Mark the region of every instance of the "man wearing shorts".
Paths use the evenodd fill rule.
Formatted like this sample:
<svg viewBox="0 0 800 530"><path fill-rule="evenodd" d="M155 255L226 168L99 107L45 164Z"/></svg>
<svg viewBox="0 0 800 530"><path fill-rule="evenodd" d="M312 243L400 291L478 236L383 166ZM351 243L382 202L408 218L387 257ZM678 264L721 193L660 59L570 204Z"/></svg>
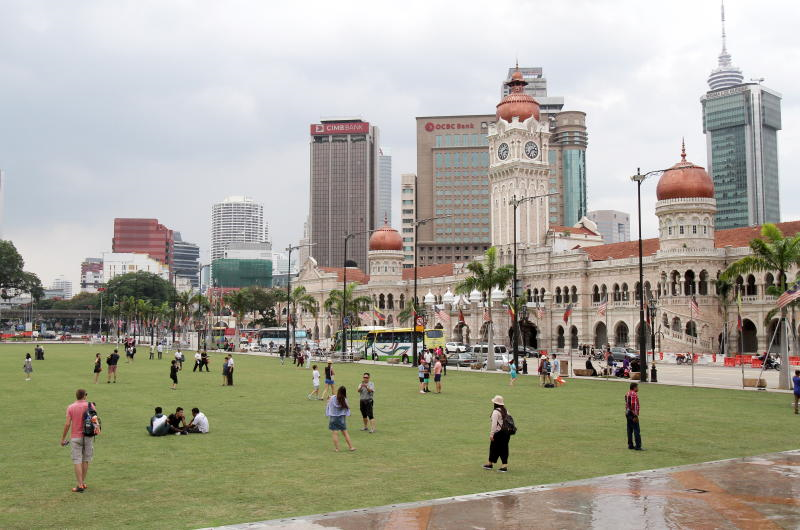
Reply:
<svg viewBox="0 0 800 530"><path fill-rule="evenodd" d="M795 370L794 375L792 379L793 384L794 404L794 413L798 415L798 406L800 402L800 370Z"/></svg>
<svg viewBox="0 0 800 530"><path fill-rule="evenodd" d="M436 393L441 393L441 379L443 366L441 360L438 356L436 362L434 366L434 380L436 387Z"/></svg>
<svg viewBox="0 0 800 530"><path fill-rule="evenodd" d="M374 384L370 379L370 373L364 373L362 377L362 381L358 388L358 390L360 397L360 408L362 415L364 426L361 430L371 433L375 433L375 421L373 413L373 396L375 388Z"/></svg>
<svg viewBox="0 0 800 530"><path fill-rule="evenodd" d="M418 367L418 374L420 387L419 388L419 393L425 394L425 376L426 372L424 359L420 359Z"/></svg>
<svg viewBox="0 0 800 530"><path fill-rule="evenodd" d="M120 357L117 349L114 349L113 353L109 355L107 359L108 371L108 378L107 383L111 383L111 378L113 373L114 384L116 381L117 367Z"/></svg>
<svg viewBox="0 0 800 530"><path fill-rule="evenodd" d="M88 472L89 464L93 458L93 443L94 437L83 437L83 419L89 405L86 400L87 392L83 389L77 389L76 394L76 401L66 408L66 420L60 442L62 446L71 444L71 456L77 481L76 487L72 488L72 492L82 492L87 488L85 480ZM71 434L68 443L67 434Z"/></svg>

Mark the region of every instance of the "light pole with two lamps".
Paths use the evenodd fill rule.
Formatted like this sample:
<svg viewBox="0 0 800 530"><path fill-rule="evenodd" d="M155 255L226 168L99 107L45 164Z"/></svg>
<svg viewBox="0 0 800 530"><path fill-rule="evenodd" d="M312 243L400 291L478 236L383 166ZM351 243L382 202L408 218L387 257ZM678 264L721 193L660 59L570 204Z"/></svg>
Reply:
<svg viewBox="0 0 800 530"><path fill-rule="evenodd" d="M341 316L342 336L342 344L341 351L343 355L346 351L346 300L347 276L347 251L348 241L358 235L367 234L377 231L375 230L364 230L345 234L344 239L343 277L342 300Z"/></svg>
<svg viewBox="0 0 800 530"><path fill-rule="evenodd" d="M285 356L288 357L289 355L290 342L289 342L291 333L290 329L290 325L293 315L290 315L291 305L291 255L293 250L298 250L301 248L309 247L314 245L317 243L305 243L307 244L295 245L296 246L289 245L286 249L288 253L287 272L287 306L286 311L287 315L286 326L286 333Z"/></svg>

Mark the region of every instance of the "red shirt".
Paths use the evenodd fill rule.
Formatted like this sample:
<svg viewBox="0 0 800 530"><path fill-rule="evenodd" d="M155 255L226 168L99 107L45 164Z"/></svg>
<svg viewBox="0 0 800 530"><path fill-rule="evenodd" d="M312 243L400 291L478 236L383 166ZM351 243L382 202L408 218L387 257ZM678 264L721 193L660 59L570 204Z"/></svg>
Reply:
<svg viewBox="0 0 800 530"><path fill-rule="evenodd" d="M88 407L88 402L85 400L78 400L71 404L66 411L66 417L71 421L71 438L83 438L83 417Z"/></svg>
<svg viewBox="0 0 800 530"><path fill-rule="evenodd" d="M632 390L631 390L625 395L626 411L626 415L629 410L636 416L638 416L640 409L638 397L638 393Z"/></svg>

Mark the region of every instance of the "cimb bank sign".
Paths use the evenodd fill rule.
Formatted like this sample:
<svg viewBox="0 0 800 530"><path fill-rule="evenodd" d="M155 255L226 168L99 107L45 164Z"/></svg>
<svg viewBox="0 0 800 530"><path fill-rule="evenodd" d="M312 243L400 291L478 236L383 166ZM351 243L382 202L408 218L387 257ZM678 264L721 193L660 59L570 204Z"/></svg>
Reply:
<svg viewBox="0 0 800 530"><path fill-rule="evenodd" d="M311 135L326 135L349 134L369 134L369 123L365 122L325 122L327 123L315 124L311 124L310 129Z"/></svg>
<svg viewBox="0 0 800 530"><path fill-rule="evenodd" d="M437 123L427 122L424 127L427 132L431 132L437 130L455 130L474 129L476 128L474 123Z"/></svg>

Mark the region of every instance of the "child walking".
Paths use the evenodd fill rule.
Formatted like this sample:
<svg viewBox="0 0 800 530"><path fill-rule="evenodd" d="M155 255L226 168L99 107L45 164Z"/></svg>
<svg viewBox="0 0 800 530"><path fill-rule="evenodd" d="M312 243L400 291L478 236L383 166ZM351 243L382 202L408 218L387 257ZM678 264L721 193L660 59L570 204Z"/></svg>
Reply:
<svg viewBox="0 0 800 530"><path fill-rule="evenodd" d="M26 381L30 381L31 379L31 374L33 370L32 365L32 361L31 357L29 353L26 353L26 356L23 367L23 370L26 375Z"/></svg>
<svg viewBox="0 0 800 530"><path fill-rule="evenodd" d="M317 368L317 365L313 365L312 378L312 382L313 388L312 392L308 394L307 399L312 400L323 400L319 395L320 378L320 374Z"/></svg>
<svg viewBox="0 0 800 530"><path fill-rule="evenodd" d="M177 386L178 382L178 378L177 376L179 369L178 361L174 359L171 361L170 372L170 378L173 382L171 388L171 389L175 390Z"/></svg>

